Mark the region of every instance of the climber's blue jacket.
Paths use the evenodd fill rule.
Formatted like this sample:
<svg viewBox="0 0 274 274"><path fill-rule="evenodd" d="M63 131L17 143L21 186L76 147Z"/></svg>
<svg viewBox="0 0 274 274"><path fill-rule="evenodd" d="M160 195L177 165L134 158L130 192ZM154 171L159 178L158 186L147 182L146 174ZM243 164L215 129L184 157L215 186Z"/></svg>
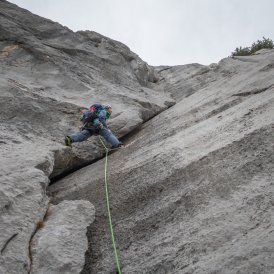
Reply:
<svg viewBox="0 0 274 274"><path fill-rule="evenodd" d="M102 110L97 114L98 118L95 118L93 121L93 125L96 127L98 127L101 122L105 128L108 128L107 124L106 120L107 121L108 118L109 120L109 116L110 117L108 112L104 109Z"/></svg>

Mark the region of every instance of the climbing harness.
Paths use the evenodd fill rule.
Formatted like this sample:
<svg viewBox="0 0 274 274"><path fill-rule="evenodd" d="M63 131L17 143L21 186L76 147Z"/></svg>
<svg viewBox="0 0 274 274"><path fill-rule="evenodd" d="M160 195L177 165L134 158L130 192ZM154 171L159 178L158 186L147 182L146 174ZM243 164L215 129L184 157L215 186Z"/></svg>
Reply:
<svg viewBox="0 0 274 274"><path fill-rule="evenodd" d="M121 274L120 266L117 252L115 240L114 232L112 224L112 220L110 207L108 190L107 175L107 170L108 154L109 150L104 143L101 137L99 135L99 138L102 144L105 149L106 153L105 160L105 191L107 207L109 223L110 230L111 234L112 242L115 258L118 271L119 274Z"/></svg>

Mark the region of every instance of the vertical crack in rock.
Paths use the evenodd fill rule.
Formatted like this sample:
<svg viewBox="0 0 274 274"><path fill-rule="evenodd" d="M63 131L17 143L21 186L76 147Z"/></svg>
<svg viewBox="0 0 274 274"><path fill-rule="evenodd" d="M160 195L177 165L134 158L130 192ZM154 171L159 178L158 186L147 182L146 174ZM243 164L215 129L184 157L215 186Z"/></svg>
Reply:
<svg viewBox="0 0 274 274"><path fill-rule="evenodd" d="M51 206L51 204L49 201L47 209L44 216L42 220L40 220L36 223L36 227L34 231L31 236L30 240L29 241L29 245L28 249L29 255L30 264L29 267L28 274L31 274L32 268L33 259L32 252L32 245L34 237L38 231L39 230L43 227L49 215L49 211Z"/></svg>

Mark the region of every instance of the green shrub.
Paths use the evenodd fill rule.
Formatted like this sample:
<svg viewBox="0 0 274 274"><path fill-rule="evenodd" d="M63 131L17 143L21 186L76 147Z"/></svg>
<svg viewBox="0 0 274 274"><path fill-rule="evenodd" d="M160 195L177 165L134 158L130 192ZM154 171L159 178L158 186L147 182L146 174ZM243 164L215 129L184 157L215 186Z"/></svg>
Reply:
<svg viewBox="0 0 274 274"><path fill-rule="evenodd" d="M261 49L270 48L268 49L273 49L274 47L274 43L271 39L267 39L264 37L263 36L263 40L257 40L257 42L254 42L251 47L247 47L241 48L243 47L237 48L236 48L234 52L232 52L231 56L246 56L251 55L257 51Z"/></svg>

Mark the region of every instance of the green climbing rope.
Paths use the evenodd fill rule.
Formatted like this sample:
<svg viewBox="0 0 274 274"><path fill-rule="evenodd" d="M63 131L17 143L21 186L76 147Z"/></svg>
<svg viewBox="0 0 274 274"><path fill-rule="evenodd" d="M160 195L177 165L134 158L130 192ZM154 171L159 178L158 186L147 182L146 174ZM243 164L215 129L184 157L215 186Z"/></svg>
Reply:
<svg viewBox="0 0 274 274"><path fill-rule="evenodd" d="M116 245L115 240L114 232L112 224L112 220L110 207L109 198L108 186L107 179L107 172L108 154L108 149L104 143L101 137L99 135L100 140L106 151L105 162L105 190L107 207L109 223L110 230L111 234L112 242L115 258L118 271L119 274L121 274L120 266L119 261Z"/></svg>

